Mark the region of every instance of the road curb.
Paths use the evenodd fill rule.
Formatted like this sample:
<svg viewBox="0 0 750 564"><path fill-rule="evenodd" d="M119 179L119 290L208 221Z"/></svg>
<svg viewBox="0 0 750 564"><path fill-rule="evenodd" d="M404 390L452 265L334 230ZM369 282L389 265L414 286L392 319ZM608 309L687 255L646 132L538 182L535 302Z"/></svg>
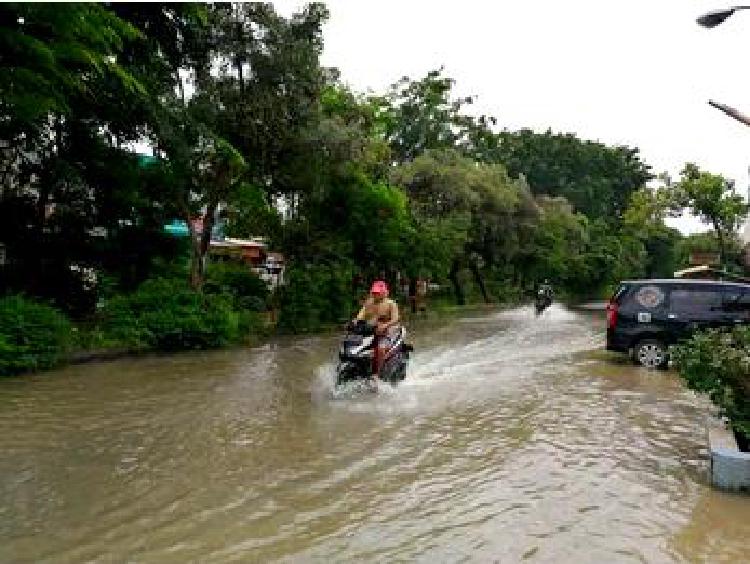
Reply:
<svg viewBox="0 0 750 564"><path fill-rule="evenodd" d="M739 450L734 434L723 421L712 417L707 424L707 430L710 458L710 476L712 485L718 488L730 491L741 491L750 492L750 452L743 452Z"/></svg>

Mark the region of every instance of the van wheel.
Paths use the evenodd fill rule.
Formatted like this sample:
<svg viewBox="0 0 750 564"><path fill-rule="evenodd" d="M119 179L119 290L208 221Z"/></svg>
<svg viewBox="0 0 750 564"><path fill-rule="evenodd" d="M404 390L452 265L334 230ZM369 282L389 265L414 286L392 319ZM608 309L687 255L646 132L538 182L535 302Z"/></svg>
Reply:
<svg viewBox="0 0 750 564"><path fill-rule="evenodd" d="M653 369L660 368L662 369L667 367L669 358L667 348L661 341L653 339L647 339L639 342L636 346L634 352L634 359L636 363L647 368Z"/></svg>

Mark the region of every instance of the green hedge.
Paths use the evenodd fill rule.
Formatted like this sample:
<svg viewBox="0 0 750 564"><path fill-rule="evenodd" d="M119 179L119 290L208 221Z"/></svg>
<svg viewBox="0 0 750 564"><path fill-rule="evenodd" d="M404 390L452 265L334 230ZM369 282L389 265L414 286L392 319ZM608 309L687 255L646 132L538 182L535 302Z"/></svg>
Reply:
<svg viewBox="0 0 750 564"><path fill-rule="evenodd" d="M738 327L731 330L711 330L694 335L689 341L675 348L673 356L682 377L691 389L708 395L712 402L720 408L722 414L729 419L733 428L746 442L750 437L750 327Z"/></svg>
<svg viewBox="0 0 750 564"><path fill-rule="evenodd" d="M51 368L62 360L68 348L72 332L70 323L60 312L49 306L31 301L19 296L0 298L0 375L8 375Z"/></svg>
<svg viewBox="0 0 750 564"><path fill-rule="evenodd" d="M134 294L113 298L102 310L102 329L113 338L126 345L136 348L168 351L222 347L237 340L240 335L240 315L233 309L231 297L225 295L194 292L183 280L157 279L144 282Z"/></svg>

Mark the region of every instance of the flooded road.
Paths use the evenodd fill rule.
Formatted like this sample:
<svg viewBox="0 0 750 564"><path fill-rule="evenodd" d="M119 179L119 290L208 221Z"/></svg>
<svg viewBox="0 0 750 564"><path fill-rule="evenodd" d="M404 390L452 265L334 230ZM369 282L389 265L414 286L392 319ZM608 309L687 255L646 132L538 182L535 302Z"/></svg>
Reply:
<svg viewBox="0 0 750 564"><path fill-rule="evenodd" d="M750 559L750 497L722 494L707 487L704 421L709 405L683 388L674 374L639 370L601 352L603 319L597 314L571 312L555 306L539 321L526 309L469 316L442 326L419 326L412 336L417 349L404 385L378 394L332 391L330 374L335 336L285 340L256 349L130 360L71 368L43 375L0 380L0 562L187 562L398 562L741 562Z"/></svg>

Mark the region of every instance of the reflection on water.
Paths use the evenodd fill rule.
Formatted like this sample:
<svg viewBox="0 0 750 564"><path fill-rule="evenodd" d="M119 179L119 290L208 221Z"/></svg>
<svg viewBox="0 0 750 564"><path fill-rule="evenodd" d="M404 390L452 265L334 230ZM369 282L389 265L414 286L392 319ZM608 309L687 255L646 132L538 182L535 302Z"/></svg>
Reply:
<svg viewBox="0 0 750 564"><path fill-rule="evenodd" d="M501 561L586 562L739 561L747 557L750 534L750 499L719 493L707 487L703 421L709 406L683 389L674 375L637 369L600 353L602 319L554 307L537 320L528 308L466 317L443 326L417 327L411 332L417 347L406 382L396 388L338 394L332 388L333 337L287 340L256 349L133 360L71 368L51 374L0 381L0 561L251 561Z"/></svg>

